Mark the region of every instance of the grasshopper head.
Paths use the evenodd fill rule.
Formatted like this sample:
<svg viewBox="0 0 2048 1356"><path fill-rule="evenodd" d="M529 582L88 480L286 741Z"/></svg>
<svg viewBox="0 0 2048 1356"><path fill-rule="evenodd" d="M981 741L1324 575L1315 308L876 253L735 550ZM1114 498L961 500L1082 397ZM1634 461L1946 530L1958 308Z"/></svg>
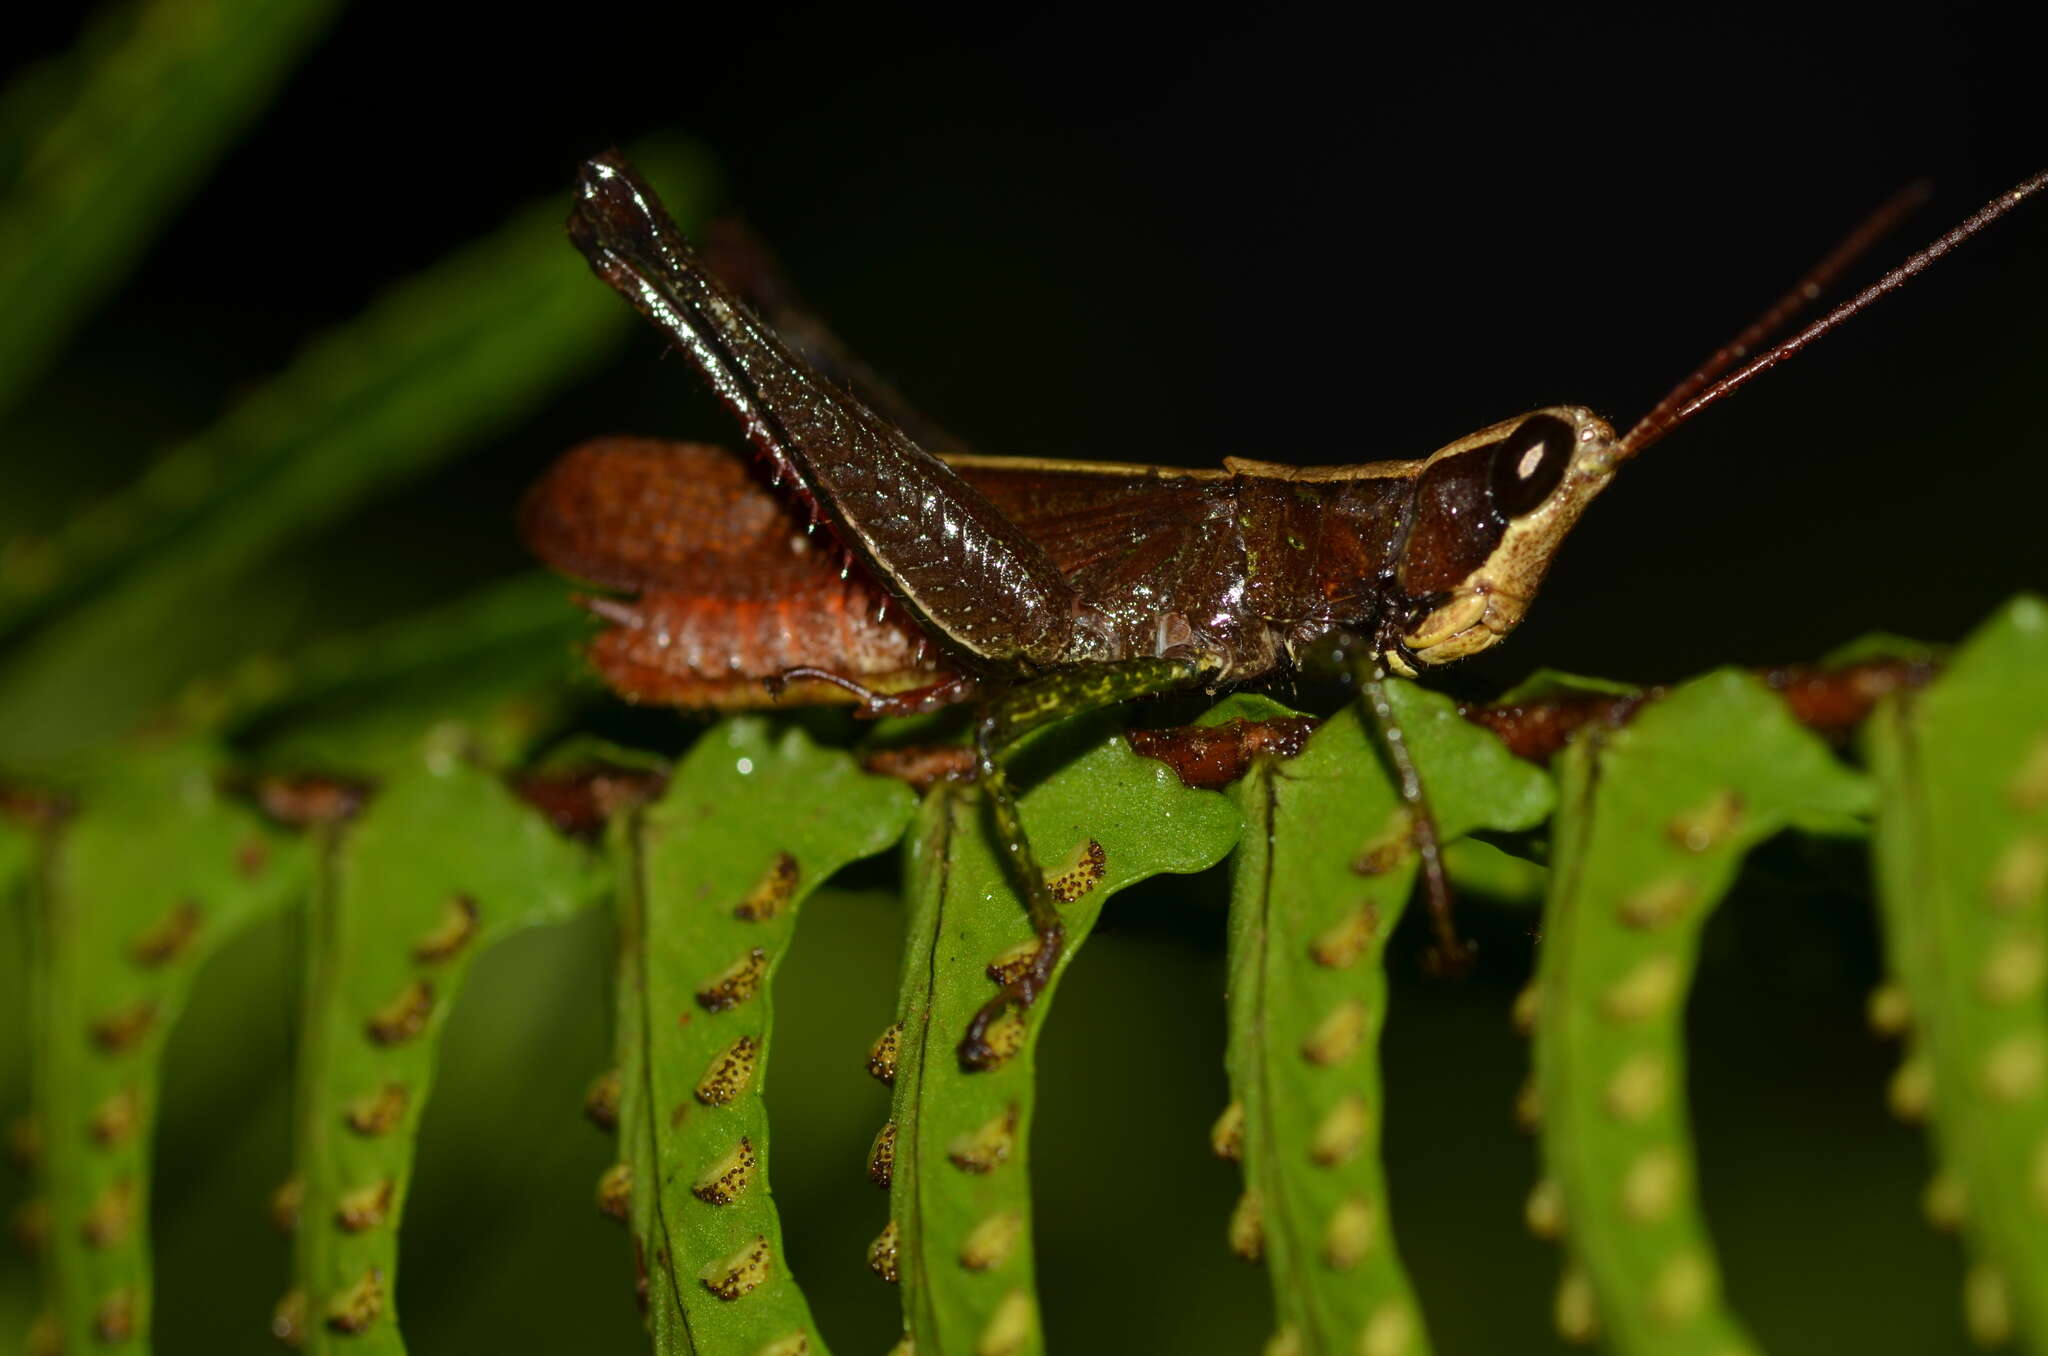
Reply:
<svg viewBox="0 0 2048 1356"><path fill-rule="evenodd" d="M1881 207L1756 321L1681 382L1619 439L1607 424L1580 407L1550 407L1463 438L1432 455L1418 476L1414 515L1395 570L1406 625L1385 656L1391 667L1412 677L1418 665L1444 664L1488 648L1519 622L1563 537L1621 464L1899 287L2028 198L2048 188L2048 170L1999 195L1926 248L1797 332L1766 346L1765 342L1928 194L1925 184L1912 185Z"/></svg>
<svg viewBox="0 0 2048 1356"><path fill-rule="evenodd" d="M1412 676L1419 667L1445 664L1487 649L1518 625L1561 542L1591 499L1607 486L1619 461L1613 428L1583 407L1561 406L1538 410L1460 439L1431 455L1417 477L1413 523L1397 562L1396 583L1407 601L1406 625L1385 658L1396 671Z"/></svg>

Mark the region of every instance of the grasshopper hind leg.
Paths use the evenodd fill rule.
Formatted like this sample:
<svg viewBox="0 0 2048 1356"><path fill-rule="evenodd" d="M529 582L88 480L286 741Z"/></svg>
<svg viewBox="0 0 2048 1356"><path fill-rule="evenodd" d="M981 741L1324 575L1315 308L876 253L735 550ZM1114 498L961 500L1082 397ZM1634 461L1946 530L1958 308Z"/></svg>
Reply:
<svg viewBox="0 0 2048 1356"><path fill-rule="evenodd" d="M996 847L1010 881L1024 901L1038 944L1032 957L975 1016L957 1050L962 1067L972 1072L993 1067L1003 1056L987 1040L990 1026L1007 1012L1028 1010L1049 984L1064 950L1065 934L1058 907L1025 830L1008 762L1027 736L1056 722L1129 700L1183 690L1200 683L1211 670L1197 660L1139 659L1065 670L1028 682L999 695L985 706L976 727L977 767Z"/></svg>

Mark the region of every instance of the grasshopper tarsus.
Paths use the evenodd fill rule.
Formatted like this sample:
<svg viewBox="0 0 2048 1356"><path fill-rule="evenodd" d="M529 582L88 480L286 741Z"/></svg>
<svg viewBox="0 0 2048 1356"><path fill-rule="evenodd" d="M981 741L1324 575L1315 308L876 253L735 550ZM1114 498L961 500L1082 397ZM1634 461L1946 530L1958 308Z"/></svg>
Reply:
<svg viewBox="0 0 2048 1356"><path fill-rule="evenodd" d="M989 1042L988 1033L995 1022L1010 1012L1027 1013L1046 988L1064 951L1065 937L1063 926L1055 922L1050 929L1037 934L1038 947L1023 971L1002 988L998 995L978 1009L956 1050L961 1069L967 1072L985 1072L1000 1065L1010 1053Z"/></svg>
<svg viewBox="0 0 2048 1356"><path fill-rule="evenodd" d="M1447 932L1442 931L1423 954L1422 963L1423 973L1435 979L1460 980L1469 977L1477 963L1477 947L1468 940L1460 938L1454 929Z"/></svg>
<svg viewBox="0 0 2048 1356"><path fill-rule="evenodd" d="M1441 847L1434 822L1425 803L1415 816L1412 830L1419 859L1421 886L1433 934L1432 944L1424 955L1424 969L1433 976L1456 979L1468 975L1476 963L1477 947L1459 933L1455 916L1455 902L1442 861Z"/></svg>

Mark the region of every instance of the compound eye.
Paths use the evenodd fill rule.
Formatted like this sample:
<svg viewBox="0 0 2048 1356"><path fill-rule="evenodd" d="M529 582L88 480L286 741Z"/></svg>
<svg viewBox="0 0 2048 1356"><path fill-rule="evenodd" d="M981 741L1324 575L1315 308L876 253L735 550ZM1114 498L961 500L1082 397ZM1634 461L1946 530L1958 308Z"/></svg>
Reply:
<svg viewBox="0 0 2048 1356"><path fill-rule="evenodd" d="M1494 449L1490 480L1492 497L1497 510L1509 518L1521 516L1539 506L1559 484L1570 461L1575 438L1574 425L1554 415L1538 414L1526 419Z"/></svg>

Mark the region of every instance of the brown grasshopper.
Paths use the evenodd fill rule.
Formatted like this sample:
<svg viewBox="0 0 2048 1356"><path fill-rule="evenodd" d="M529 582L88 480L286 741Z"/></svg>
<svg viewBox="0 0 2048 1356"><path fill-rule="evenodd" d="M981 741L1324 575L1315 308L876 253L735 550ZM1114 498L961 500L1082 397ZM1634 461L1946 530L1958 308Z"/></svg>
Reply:
<svg viewBox="0 0 2048 1356"><path fill-rule="evenodd" d="M632 439L599 440L570 452L531 493L523 521L528 542L557 569L636 596L588 601L612 626L593 641L592 660L611 685L630 699L713 709L852 700L876 716L976 701L975 758L996 838L1040 940L1034 959L978 1017L959 1048L965 1066L986 1065L988 1022L1033 1003L1061 954L1061 921L1019 817L1007 759L1026 735L1072 715L1137 698L1266 680L1318 652L1350 667L1414 824L1415 843L1443 962L1462 957L1425 792L1384 691L1388 671L1409 677L1493 646L1520 622L1563 538L1621 465L1704 409L1897 287L2048 183L2048 172L2023 182L1869 287L1788 338L1754 352L1918 200L1909 192L1881 209L1759 319L1622 434L1586 407L1552 406L1476 431L1420 459L1308 468L1228 458L1220 470L1182 471L1135 465L934 455L905 429L921 427L885 390L831 380L818 369L847 371L830 342L784 336L735 296L679 234L652 192L616 154L585 164L568 231L595 271L677 344L735 418L767 469L767 486L718 448ZM788 514L791 500L808 513L801 533Z"/></svg>

